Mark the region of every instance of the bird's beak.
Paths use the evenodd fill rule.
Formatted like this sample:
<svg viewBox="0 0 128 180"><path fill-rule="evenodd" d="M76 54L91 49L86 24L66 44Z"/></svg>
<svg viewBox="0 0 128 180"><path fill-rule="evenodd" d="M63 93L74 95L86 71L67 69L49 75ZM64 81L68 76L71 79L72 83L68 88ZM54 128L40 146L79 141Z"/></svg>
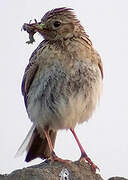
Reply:
<svg viewBox="0 0 128 180"><path fill-rule="evenodd" d="M29 33L33 33L31 32L35 33L39 31L39 32L43 30L45 28L45 24L44 24L40 22L39 23L37 22L31 24L30 23L28 24L29 23L24 23L24 25L22 27L23 30L28 32Z"/></svg>
<svg viewBox="0 0 128 180"><path fill-rule="evenodd" d="M38 22L40 23L37 23L33 24L33 28L35 28L35 30L40 31L41 31L45 28L45 24Z"/></svg>

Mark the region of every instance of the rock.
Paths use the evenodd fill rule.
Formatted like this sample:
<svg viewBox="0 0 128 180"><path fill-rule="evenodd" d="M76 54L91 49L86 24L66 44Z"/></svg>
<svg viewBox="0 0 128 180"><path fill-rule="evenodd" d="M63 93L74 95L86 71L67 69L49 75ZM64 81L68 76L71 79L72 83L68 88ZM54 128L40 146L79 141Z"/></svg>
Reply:
<svg viewBox="0 0 128 180"><path fill-rule="evenodd" d="M40 164L19 170L13 171L11 174L7 175L2 175L0 176L0 180L103 180L99 174L95 174L92 170L89 164L84 162L77 162L79 161L69 163L55 162L46 161Z"/></svg>
<svg viewBox="0 0 128 180"><path fill-rule="evenodd" d="M7 175L0 175L0 180L103 180L103 179L100 175L93 172L89 164L84 162L80 162L78 161L69 163L55 162L46 161L42 163L34 166L33 166L14 171L11 174ZM109 180L128 180L128 179L123 178L119 177L113 177L108 179Z"/></svg>
<svg viewBox="0 0 128 180"><path fill-rule="evenodd" d="M121 177L112 177L107 180L128 180L128 179Z"/></svg>

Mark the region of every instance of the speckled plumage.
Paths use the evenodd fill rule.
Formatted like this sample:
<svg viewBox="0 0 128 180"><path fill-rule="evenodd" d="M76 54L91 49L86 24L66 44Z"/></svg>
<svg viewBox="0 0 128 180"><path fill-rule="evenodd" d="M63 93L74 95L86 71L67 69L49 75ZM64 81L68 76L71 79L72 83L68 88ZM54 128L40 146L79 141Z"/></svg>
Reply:
<svg viewBox="0 0 128 180"><path fill-rule="evenodd" d="M23 78L22 87L22 91L24 98L28 115L33 124L34 127L29 134L33 134L30 139L30 143L27 146L27 150L28 152L26 160L29 161L37 157L46 158L50 157L50 152L45 138L44 133L45 128L48 128L51 133L50 136L52 140L53 146L55 141L57 131L60 129L66 129L75 128L76 124L82 123L90 118L96 106L98 101L101 94L103 73L102 65L100 57L93 47L92 44L80 23L75 16L70 8L58 8L60 9L55 9L45 14L41 21L46 25L46 29L38 31L45 39L37 48L33 53L30 59ZM53 28L52 24L55 20L61 20L61 27L57 29ZM39 141L40 143L36 145L34 143ZM42 145L41 142L41 138L42 140ZM33 147L35 148L33 151Z"/></svg>

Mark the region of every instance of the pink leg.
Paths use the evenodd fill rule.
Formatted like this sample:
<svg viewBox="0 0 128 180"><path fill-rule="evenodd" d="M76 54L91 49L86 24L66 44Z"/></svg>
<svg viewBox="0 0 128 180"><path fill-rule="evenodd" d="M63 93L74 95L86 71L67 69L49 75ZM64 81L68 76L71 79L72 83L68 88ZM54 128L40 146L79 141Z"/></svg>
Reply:
<svg viewBox="0 0 128 180"><path fill-rule="evenodd" d="M49 147L51 155L50 159L53 161L59 161L63 163L68 163L72 162L68 160L64 160L56 156L55 152L54 152L52 143L49 135L49 131L47 129L44 131L45 135L45 136L47 140Z"/></svg>
<svg viewBox="0 0 128 180"><path fill-rule="evenodd" d="M80 161L84 158L91 166L94 171L96 172L96 169L99 169L92 161L87 155L85 151L80 143L80 142L74 130L75 129L70 128L71 131L73 135L74 136L77 143L80 149L81 153Z"/></svg>

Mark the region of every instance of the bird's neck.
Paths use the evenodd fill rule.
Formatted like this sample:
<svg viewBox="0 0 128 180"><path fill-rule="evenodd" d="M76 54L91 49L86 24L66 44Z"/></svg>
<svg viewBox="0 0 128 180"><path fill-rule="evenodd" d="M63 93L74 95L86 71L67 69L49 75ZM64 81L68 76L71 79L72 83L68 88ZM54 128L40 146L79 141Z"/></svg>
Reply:
<svg viewBox="0 0 128 180"><path fill-rule="evenodd" d="M62 38L64 39L52 40L47 40L46 42L51 45L56 46L59 48L64 49L70 44L74 43L74 40L76 43L76 41L86 45L86 46L90 46L91 48L92 44L92 43L90 39L89 40L89 36L84 34L85 35L83 35L76 37L74 36L66 39Z"/></svg>

